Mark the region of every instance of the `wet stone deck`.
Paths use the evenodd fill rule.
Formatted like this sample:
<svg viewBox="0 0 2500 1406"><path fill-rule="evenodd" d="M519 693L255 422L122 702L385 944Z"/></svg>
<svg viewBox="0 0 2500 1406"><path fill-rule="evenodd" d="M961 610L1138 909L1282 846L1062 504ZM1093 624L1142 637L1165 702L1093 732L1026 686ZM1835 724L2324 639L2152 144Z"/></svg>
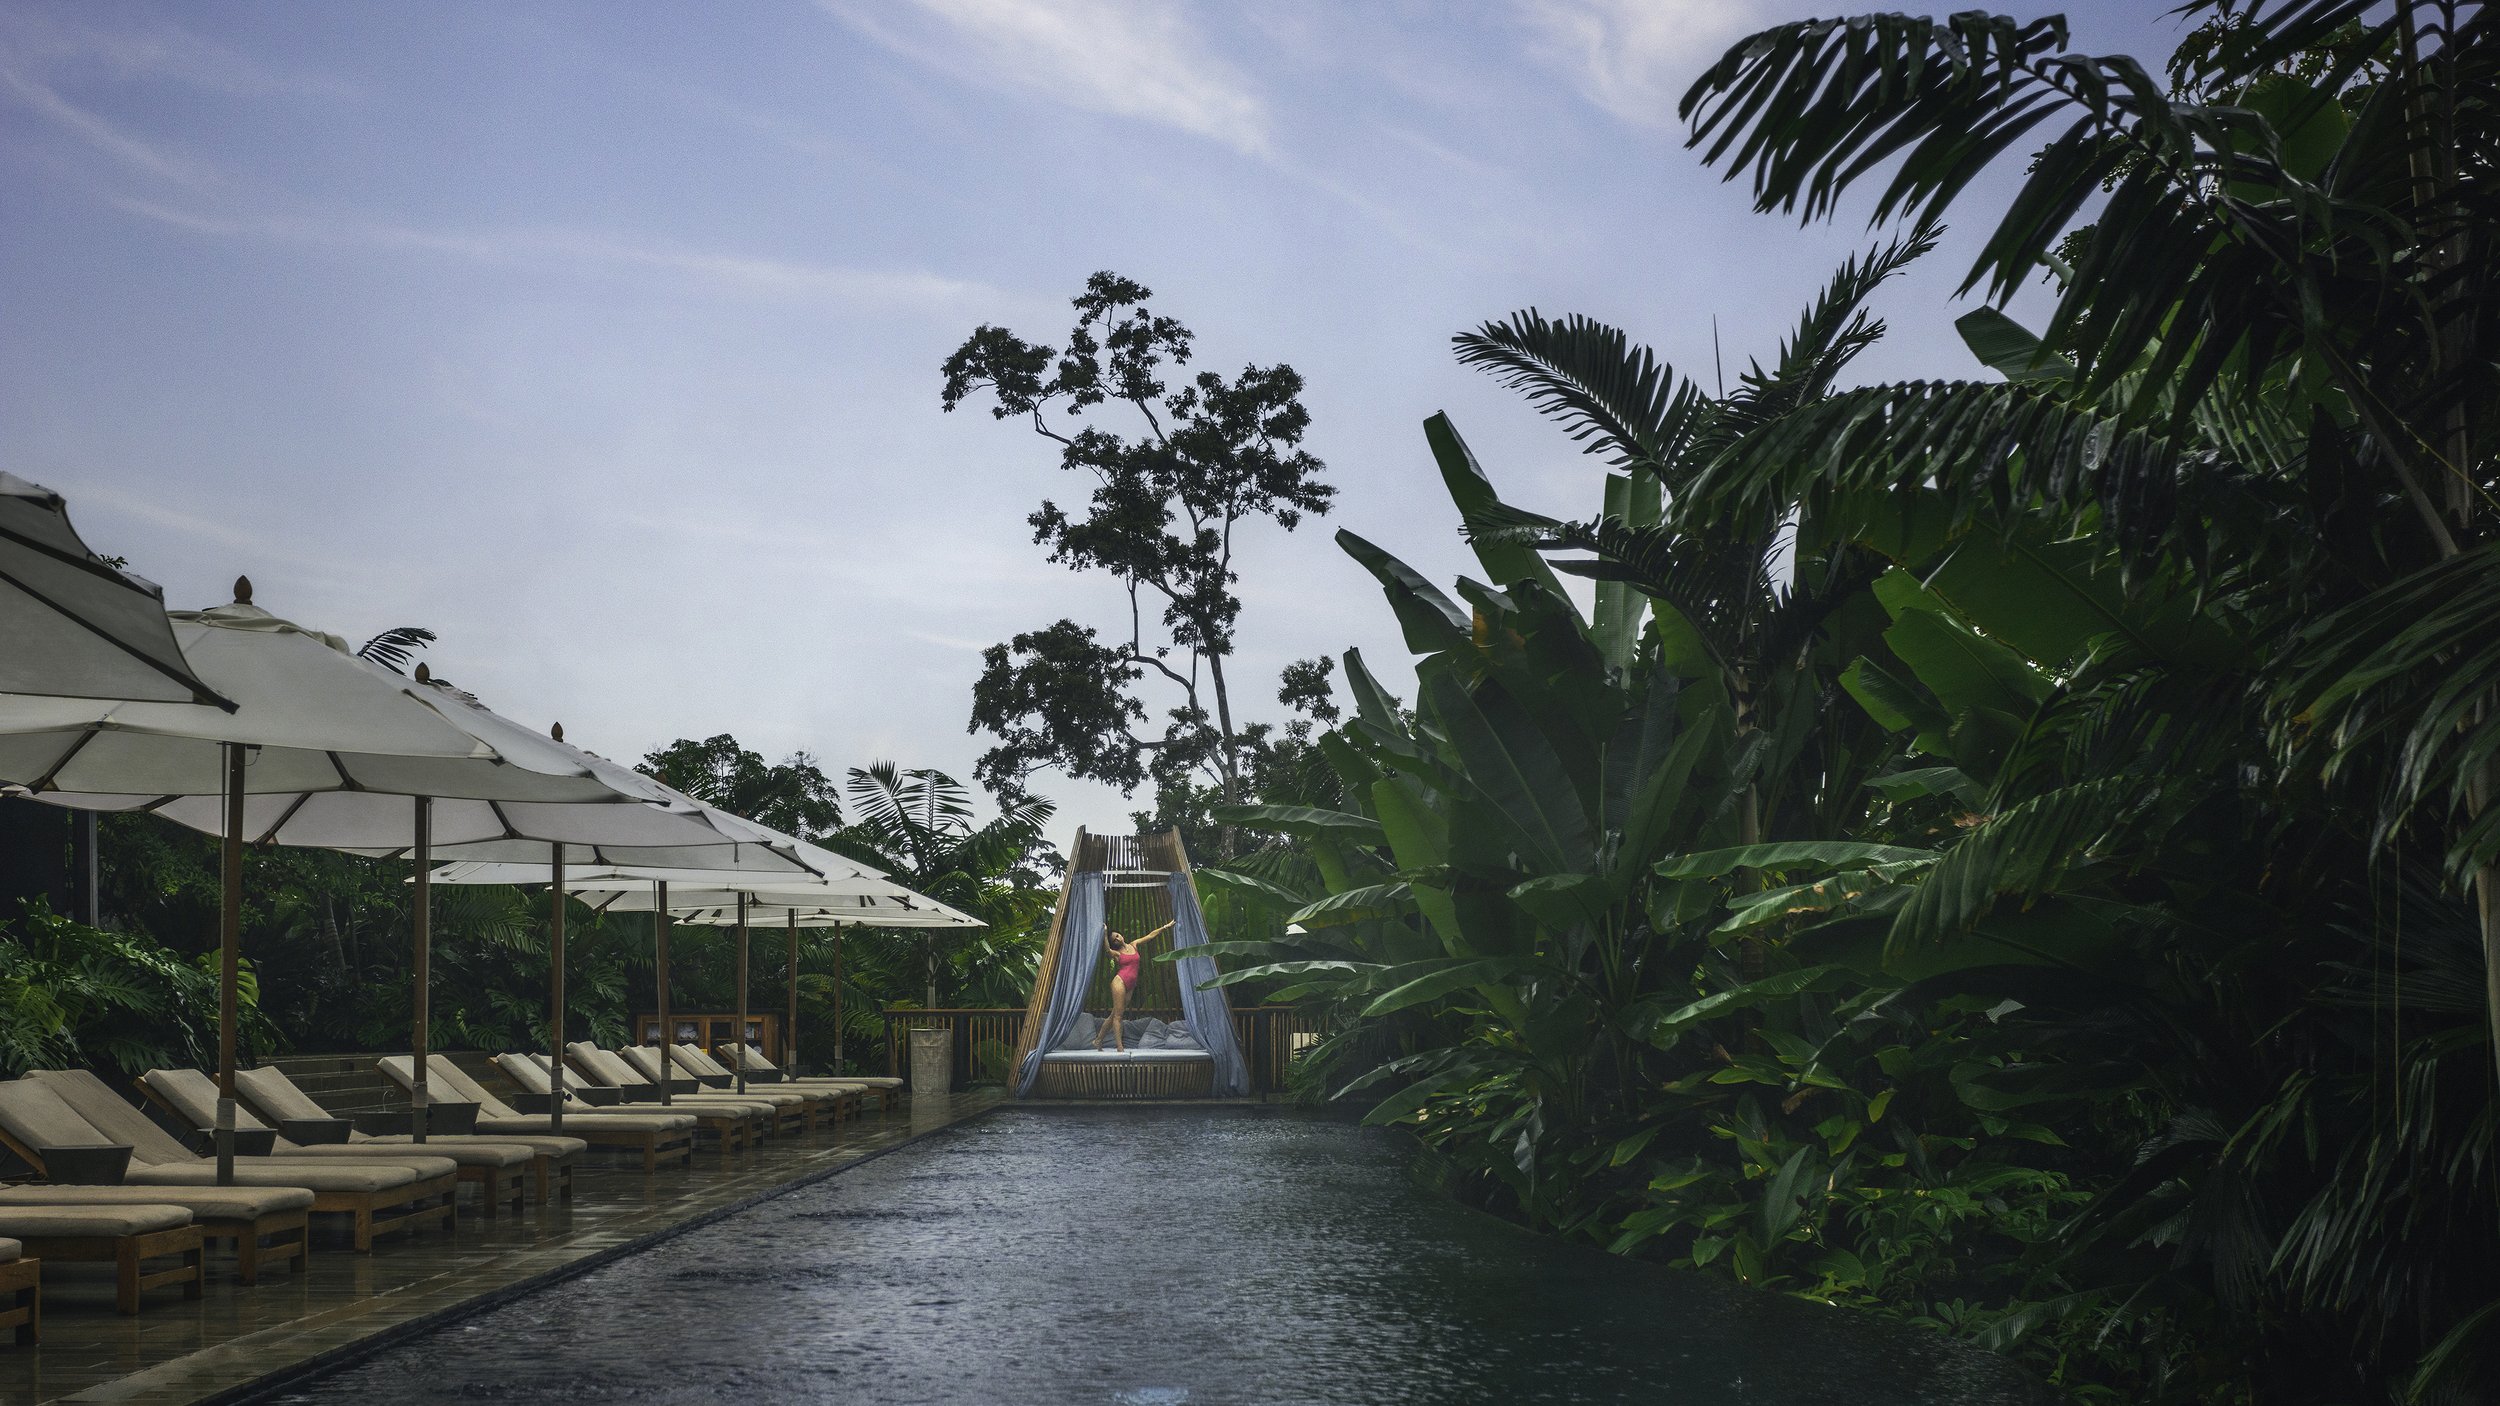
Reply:
<svg viewBox="0 0 2500 1406"><path fill-rule="evenodd" d="M319 1217L308 1270L301 1274L266 1271L255 1289L234 1284L231 1253L211 1253L204 1297L184 1302L175 1288L151 1291L139 1316L127 1319L113 1312L110 1265L76 1265L45 1273L43 1343L13 1348L0 1333L0 1403L108 1402L134 1406L177 1406L253 1395L271 1382L418 1330L848 1167L858 1161L988 1111L1000 1102L994 1090L941 1098L914 1100L892 1116L867 1115L833 1132L774 1140L732 1157L699 1151L689 1169L664 1169L653 1176L594 1150L576 1175L574 1199L489 1221L476 1214L466 1192L457 1232L389 1236L369 1255L358 1255Z"/></svg>

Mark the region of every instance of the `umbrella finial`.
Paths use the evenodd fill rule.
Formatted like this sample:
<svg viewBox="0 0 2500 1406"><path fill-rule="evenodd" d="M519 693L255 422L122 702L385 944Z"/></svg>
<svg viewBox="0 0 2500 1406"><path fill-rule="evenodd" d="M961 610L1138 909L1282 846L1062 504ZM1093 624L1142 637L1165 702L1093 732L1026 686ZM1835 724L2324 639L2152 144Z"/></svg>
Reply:
<svg viewBox="0 0 2500 1406"><path fill-rule="evenodd" d="M415 665L414 677L417 682L422 683L430 682L431 678L430 670L426 663L420 662Z"/></svg>
<svg viewBox="0 0 2500 1406"><path fill-rule="evenodd" d="M253 588L248 576L239 575L235 581L233 589L235 604L251 604L253 595Z"/></svg>
<svg viewBox="0 0 2500 1406"><path fill-rule="evenodd" d="M562 741L564 736L562 725L559 720L551 725L550 733L553 740Z"/></svg>

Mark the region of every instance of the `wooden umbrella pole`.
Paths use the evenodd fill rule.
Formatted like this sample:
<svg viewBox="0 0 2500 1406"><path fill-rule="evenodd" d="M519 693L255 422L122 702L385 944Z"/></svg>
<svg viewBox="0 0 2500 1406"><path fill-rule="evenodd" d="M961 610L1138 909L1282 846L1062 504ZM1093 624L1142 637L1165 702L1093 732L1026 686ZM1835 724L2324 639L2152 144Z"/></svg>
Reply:
<svg viewBox="0 0 2500 1406"><path fill-rule="evenodd" d="M565 910L567 901L563 844L551 845L551 961L550 1131L561 1135L565 1101L565 1009L566 999Z"/></svg>
<svg viewBox="0 0 2500 1406"><path fill-rule="evenodd" d="M842 926L835 926L833 930L833 1060L831 1073L838 1078L843 1067L843 1007Z"/></svg>
<svg viewBox="0 0 2500 1406"><path fill-rule="evenodd" d="M788 949L788 979L787 1006L782 1064L789 1078L797 1077L799 993L799 934L796 911L794 907L787 912Z"/></svg>
<svg viewBox="0 0 2500 1406"><path fill-rule="evenodd" d="M221 848L220 994L218 1095L213 1134L216 1157L216 1181L219 1186L234 1185L234 1131L236 1119L236 1031L239 1015L239 951L241 910L243 805L245 754L243 743L225 743L224 831Z"/></svg>
<svg viewBox="0 0 2500 1406"><path fill-rule="evenodd" d="M413 982L411 1124L412 1141L421 1144L427 1140L430 1110L430 799L422 796L413 798L412 830L414 867L412 913L412 978Z"/></svg>
<svg viewBox="0 0 2500 1406"><path fill-rule="evenodd" d="M657 1047L659 1094L661 1104L668 1107L673 1101L670 1093L671 1069L670 1049L674 1041L670 1005L670 921L667 881L657 881L655 885L655 970L659 1032L659 1043Z"/></svg>
<svg viewBox="0 0 2500 1406"><path fill-rule="evenodd" d="M738 941L736 957L737 1011L734 1038L739 1056L734 1062L733 1072L735 1093L745 1093L745 1062L744 1055L749 1004L750 934L748 919L748 896L742 891L738 896Z"/></svg>

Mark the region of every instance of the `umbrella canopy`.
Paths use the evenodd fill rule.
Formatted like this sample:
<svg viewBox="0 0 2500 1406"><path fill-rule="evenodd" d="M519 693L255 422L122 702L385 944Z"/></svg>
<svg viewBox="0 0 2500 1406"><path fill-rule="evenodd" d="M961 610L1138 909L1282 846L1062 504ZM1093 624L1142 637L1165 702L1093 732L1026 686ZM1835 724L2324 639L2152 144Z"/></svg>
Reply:
<svg viewBox="0 0 2500 1406"><path fill-rule="evenodd" d="M157 585L119 569L89 549L71 525L60 494L0 471L0 643L0 692L31 695L181 702L224 706L227 702L194 675L177 644Z"/></svg>
<svg viewBox="0 0 2500 1406"><path fill-rule="evenodd" d="M654 971L660 1029L670 1030L671 989L668 932L672 918L738 929L737 977L739 1030L746 1029L751 922L780 922L788 930L786 1058L795 1058L798 1032L799 928L854 926L960 928L983 926L979 921L884 879L875 868L777 831L783 851L794 854L819 872L805 879L731 871L654 867L612 866L570 873L541 864L468 862L447 865L435 875L442 882L465 884L555 884L598 912L651 912L654 916ZM840 945L836 939L836 1069L840 1061ZM744 1090L744 1060L735 1071L738 1089Z"/></svg>
<svg viewBox="0 0 2500 1406"><path fill-rule="evenodd" d="M172 613L172 632L196 675L235 705L231 711L189 703L91 700L0 694L0 782L22 785L45 799L96 809L160 809L188 796L218 796L226 789L226 746L246 748L245 793L258 798L336 790L558 802L626 801L564 754L534 746L508 754L453 721L421 685L356 657L341 638L297 626L243 601L209 611Z"/></svg>
<svg viewBox="0 0 2500 1406"><path fill-rule="evenodd" d="M869 895L809 895L792 890L771 888L732 890L701 886L682 889L674 881L669 884L668 910L677 921L711 925L734 925L739 897L745 896L750 922L783 923L794 917L801 927L855 926L964 929L985 926L982 921L915 894L903 902ZM653 912L656 898L649 888L609 890L594 885L570 888L578 899L598 912Z"/></svg>
<svg viewBox="0 0 2500 1406"><path fill-rule="evenodd" d="M768 866L803 877L804 867L769 850L770 834L739 829L650 781L501 717L425 674L406 679L354 655L342 639L280 619L248 603L249 582L238 581L236 604L173 617L176 635L195 671L235 703L232 713L194 704L80 701L0 695L0 782L21 784L49 802L89 809L152 811L225 840L220 1059L222 1168L228 1166L226 1124L232 1098L234 979L240 928L241 843L245 840L417 857L419 884L414 911L416 1134L424 1136L431 844L438 830L455 843L511 844L560 868L571 849L594 854L607 842L645 851L710 855L723 867ZM551 1027L562 1048L563 914L559 901L550 926Z"/></svg>

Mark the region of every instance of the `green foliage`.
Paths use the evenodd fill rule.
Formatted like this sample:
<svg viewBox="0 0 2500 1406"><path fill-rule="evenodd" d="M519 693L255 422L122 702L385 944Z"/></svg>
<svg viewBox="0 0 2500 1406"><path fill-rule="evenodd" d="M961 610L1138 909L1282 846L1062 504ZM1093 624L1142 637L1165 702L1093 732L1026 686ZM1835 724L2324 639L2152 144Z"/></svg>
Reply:
<svg viewBox="0 0 2500 1406"><path fill-rule="evenodd" d="M1850 263L1772 361L1710 397L1603 323L1525 313L1460 338L1461 358L1499 374L1609 465L1600 516L1571 524L1509 508L1444 419L1426 432L1491 584L1441 591L1373 544L1340 538L1380 583L1419 663L1411 713L1348 656L1356 716L1316 742L1346 798L1309 813L1272 805L1232 813L1272 837L1222 887L1277 922L1225 979L1273 982L1330 1018L1306 1084L1415 1131L1466 1195L1555 1232L1768 1288L1914 1319L2018 1356L2079 1401L2485 1401L2500 1372L2500 1158L2491 1099L2495 700L2489 580L2495 531L2488 261L2494 20L2484 6L2210 3L2167 88L2129 60L2065 54L2063 22L1891 17L1786 25L1734 47L1686 102L1709 159L1753 174L1762 204L1820 214L1859 179L1888 179L1878 214L1918 222L1902 243ZM1960 324L1989 379L1846 389L1836 374L1881 328L1859 306L1978 172L2037 131L2046 139L1971 278L2000 297L2048 267L2058 306L2038 336L1991 308ZM1599 583L1585 617L1561 595L1556 572Z"/></svg>
<svg viewBox="0 0 2500 1406"><path fill-rule="evenodd" d="M219 980L214 955L189 961L144 936L89 927L53 913L47 902L28 900L23 914L0 930L0 1075L14 1077L31 1069L96 1067L134 1074L166 1065L213 1066L216 1057ZM259 1011L257 977L248 962L237 973L242 1047L270 1048L274 1033Z"/></svg>
<svg viewBox="0 0 2500 1406"><path fill-rule="evenodd" d="M1092 481L1091 497L1075 512L1047 499L1029 518L1037 541L1070 570L1109 572L1129 595L1129 620L1106 641L1090 626L1066 619L988 649L975 691L972 725L1001 739L975 768L980 782L1005 798L1045 767L1109 783L1129 793L1151 780L1159 824L1198 828L1212 804L1242 802L1301 735L1236 718L1228 667L1241 601L1236 591L1235 534L1264 518L1291 532L1305 515L1324 515L1336 491L1321 479L1325 466L1301 445L1309 425L1301 377L1288 365L1248 366L1231 378L1207 369L1179 379L1194 352L1194 335L1176 319L1152 311L1150 289L1113 273L1099 272L1072 303L1079 316L1062 349L1026 342L1008 329L982 325L945 361L942 403L948 412L986 392L994 418L1022 417L1059 449L1060 466ZM1279 701L1307 711L1314 694L1325 705L1324 666L1309 660L1286 669ZM1151 675L1176 698L1155 734L1133 686ZM1116 405L1134 413L1140 429L1132 438L1106 429L1094 412ZM1159 611L1160 638L1149 634L1149 608Z"/></svg>
<svg viewBox="0 0 2500 1406"><path fill-rule="evenodd" d="M645 755L640 770L706 803L809 840L838 829L841 816L836 788L807 753L798 752L779 765L768 765L760 754L742 748L730 734L721 734L700 742L684 738Z"/></svg>

